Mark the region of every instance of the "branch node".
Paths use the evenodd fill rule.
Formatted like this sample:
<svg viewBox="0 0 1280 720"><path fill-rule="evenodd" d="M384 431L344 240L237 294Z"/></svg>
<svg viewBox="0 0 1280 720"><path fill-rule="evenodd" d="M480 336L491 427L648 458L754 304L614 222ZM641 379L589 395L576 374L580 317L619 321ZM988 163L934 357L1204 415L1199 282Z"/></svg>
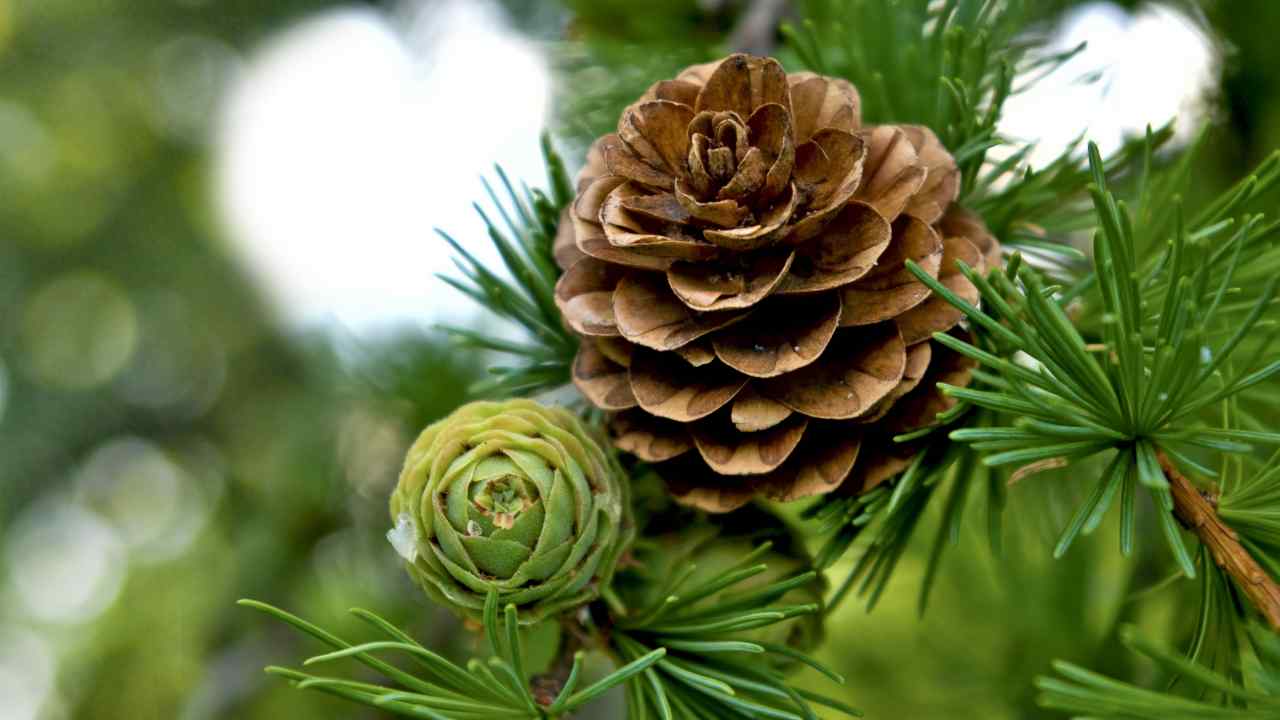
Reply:
<svg viewBox="0 0 1280 720"><path fill-rule="evenodd" d="M1240 542L1238 533L1223 523L1217 513L1218 495L1216 491L1205 491L1198 488L1180 472L1163 451L1157 451L1158 460L1169 483L1176 517L1183 526L1195 534L1210 552L1216 564L1233 579L1241 591L1267 621L1273 630L1280 631L1280 586L1263 569Z"/></svg>

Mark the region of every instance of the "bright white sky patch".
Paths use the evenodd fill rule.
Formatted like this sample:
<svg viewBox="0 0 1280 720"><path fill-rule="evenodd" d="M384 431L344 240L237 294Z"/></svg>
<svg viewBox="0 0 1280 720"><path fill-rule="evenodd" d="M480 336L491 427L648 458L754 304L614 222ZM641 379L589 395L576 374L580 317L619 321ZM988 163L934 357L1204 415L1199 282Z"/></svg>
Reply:
<svg viewBox="0 0 1280 720"><path fill-rule="evenodd" d="M1015 139L1040 141L1032 157L1034 163L1052 160L1083 131L1088 130L1087 138L1097 142L1103 154L1119 148L1125 137L1143 133L1148 122L1156 129L1174 117L1179 138L1186 140L1197 130L1207 110L1206 97L1216 84L1220 69L1219 53L1201 28L1181 12L1162 5L1146 5L1133 15L1110 2L1096 2L1071 11L1051 42L1050 51L1063 51L1087 40L1088 47L1056 72L1040 82L1028 92L1009 98L1001 129ZM1101 70L1100 81L1086 85L1080 79Z"/></svg>
<svg viewBox="0 0 1280 720"><path fill-rule="evenodd" d="M504 29L494 7L477 0L451 0L427 10L418 5L396 18L368 9L342 9L304 21L250 59L247 70L232 89L219 132L217 185L228 234L272 297L295 326L334 325L359 333L404 322L427 323L471 313L470 302L432 277L435 272L453 270L445 244L432 233L433 226L447 230L483 259L497 260L471 204L484 196L479 178L500 161L511 176L537 186L544 182L537 140L546 110L549 82L544 62L534 50Z"/></svg>

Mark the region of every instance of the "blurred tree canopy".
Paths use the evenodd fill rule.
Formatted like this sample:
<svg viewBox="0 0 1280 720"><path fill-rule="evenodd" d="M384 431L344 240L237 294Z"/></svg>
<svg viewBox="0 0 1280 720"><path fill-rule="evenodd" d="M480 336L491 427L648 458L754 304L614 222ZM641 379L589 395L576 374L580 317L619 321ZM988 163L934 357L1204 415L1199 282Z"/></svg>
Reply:
<svg viewBox="0 0 1280 720"><path fill-rule="evenodd" d="M363 596L400 613L401 621L423 614L409 595L388 592L394 574L382 546L383 495L410 432L458 403L474 375L428 335L390 339L383 348L364 347L342 366L329 339L288 335L223 244L210 202L210 146L220 98L248 51L299 18L338 4L327 0L180 2L6 0L0 3L0 440L0 528L31 528L57 521L49 504L86 504L123 530L142 513L170 511L174 527L195 533L156 541L183 543L174 557L130 552L123 588L110 608L80 633L74 625L42 625L62 661L57 690L68 716L105 718L270 717L283 689L242 668L258 664L277 639L263 636L232 603L247 591L337 613ZM349 712L313 697L290 709L314 717L349 717ZM0 599L0 624L23 622L27 612L11 592ZM355 597L326 583L355 572L372 579ZM134 481L146 461L162 463L169 485ZM193 504L148 504L148 490L178 493ZM438 389L404 383L423 376L441 380ZM9 552L3 570L22 573Z"/></svg>

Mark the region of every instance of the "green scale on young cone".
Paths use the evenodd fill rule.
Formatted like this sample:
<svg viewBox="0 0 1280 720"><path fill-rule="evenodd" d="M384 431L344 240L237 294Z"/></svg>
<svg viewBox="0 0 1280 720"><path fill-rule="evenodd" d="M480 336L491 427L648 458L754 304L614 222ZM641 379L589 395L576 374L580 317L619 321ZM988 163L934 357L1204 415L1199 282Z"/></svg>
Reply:
<svg viewBox="0 0 1280 720"><path fill-rule="evenodd" d="M471 403L425 429L410 449L389 506L395 527L387 536L406 561L410 574L432 599L476 620L481 616L488 591L497 590L501 605L514 604L528 624L595 600L612 575L619 557L635 535L624 471L584 425L569 412L525 400Z"/></svg>

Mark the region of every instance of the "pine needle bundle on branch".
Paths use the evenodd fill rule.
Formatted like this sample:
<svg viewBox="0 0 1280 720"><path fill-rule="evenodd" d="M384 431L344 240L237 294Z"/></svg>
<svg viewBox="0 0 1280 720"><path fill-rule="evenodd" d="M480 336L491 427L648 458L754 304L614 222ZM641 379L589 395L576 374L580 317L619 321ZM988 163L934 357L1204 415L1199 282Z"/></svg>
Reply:
<svg viewBox="0 0 1280 720"><path fill-rule="evenodd" d="M941 516L919 596L923 613L945 548L963 538L969 495L986 495L987 528L998 564L1007 485L1039 482L1045 469L1071 467L1085 498L1060 528L1055 558L1116 513L1123 557L1157 534L1200 610L1184 657L1122 631L1123 642L1188 682L1148 690L1063 662L1038 682L1044 706L1102 717L1274 717L1280 701L1274 631L1280 630L1280 468L1262 453L1280 438L1251 408L1252 393L1275 393L1275 270L1280 268L1280 223L1259 211L1280 174L1274 157L1241 183L1196 209L1183 203L1198 142L1170 154L1170 129L1151 130L1105 159L1093 144L1036 168L998 131L1005 100L1074 54L1044 52L1021 2L799 2L768 37L782 59L735 52L650 79L648 89L621 100L607 87L586 104L614 102L615 128L592 141L575 179L546 139L549 191L517 190L499 173L509 199L492 198L504 225L485 219L505 268L489 268L449 235L465 278L445 281L528 332L524 342L452 327L461 349L514 357L476 391L489 397L426 429L411 449L392 499L390 539L427 595L485 635L491 656L459 667L368 611L355 611L389 639L353 645L280 609L252 603L334 648L306 665L354 657L384 675L389 686L273 667L292 682L409 717L458 719L498 717L565 718L617 689L630 718L817 718L860 714L838 694L844 678L810 655L834 639L823 621L854 592L874 608L927 513ZM545 667L530 667L523 643L539 626L552 628L558 650ZM804 670L827 676L829 692L815 693L792 678ZM384 658L391 653L417 663L412 673Z"/></svg>

